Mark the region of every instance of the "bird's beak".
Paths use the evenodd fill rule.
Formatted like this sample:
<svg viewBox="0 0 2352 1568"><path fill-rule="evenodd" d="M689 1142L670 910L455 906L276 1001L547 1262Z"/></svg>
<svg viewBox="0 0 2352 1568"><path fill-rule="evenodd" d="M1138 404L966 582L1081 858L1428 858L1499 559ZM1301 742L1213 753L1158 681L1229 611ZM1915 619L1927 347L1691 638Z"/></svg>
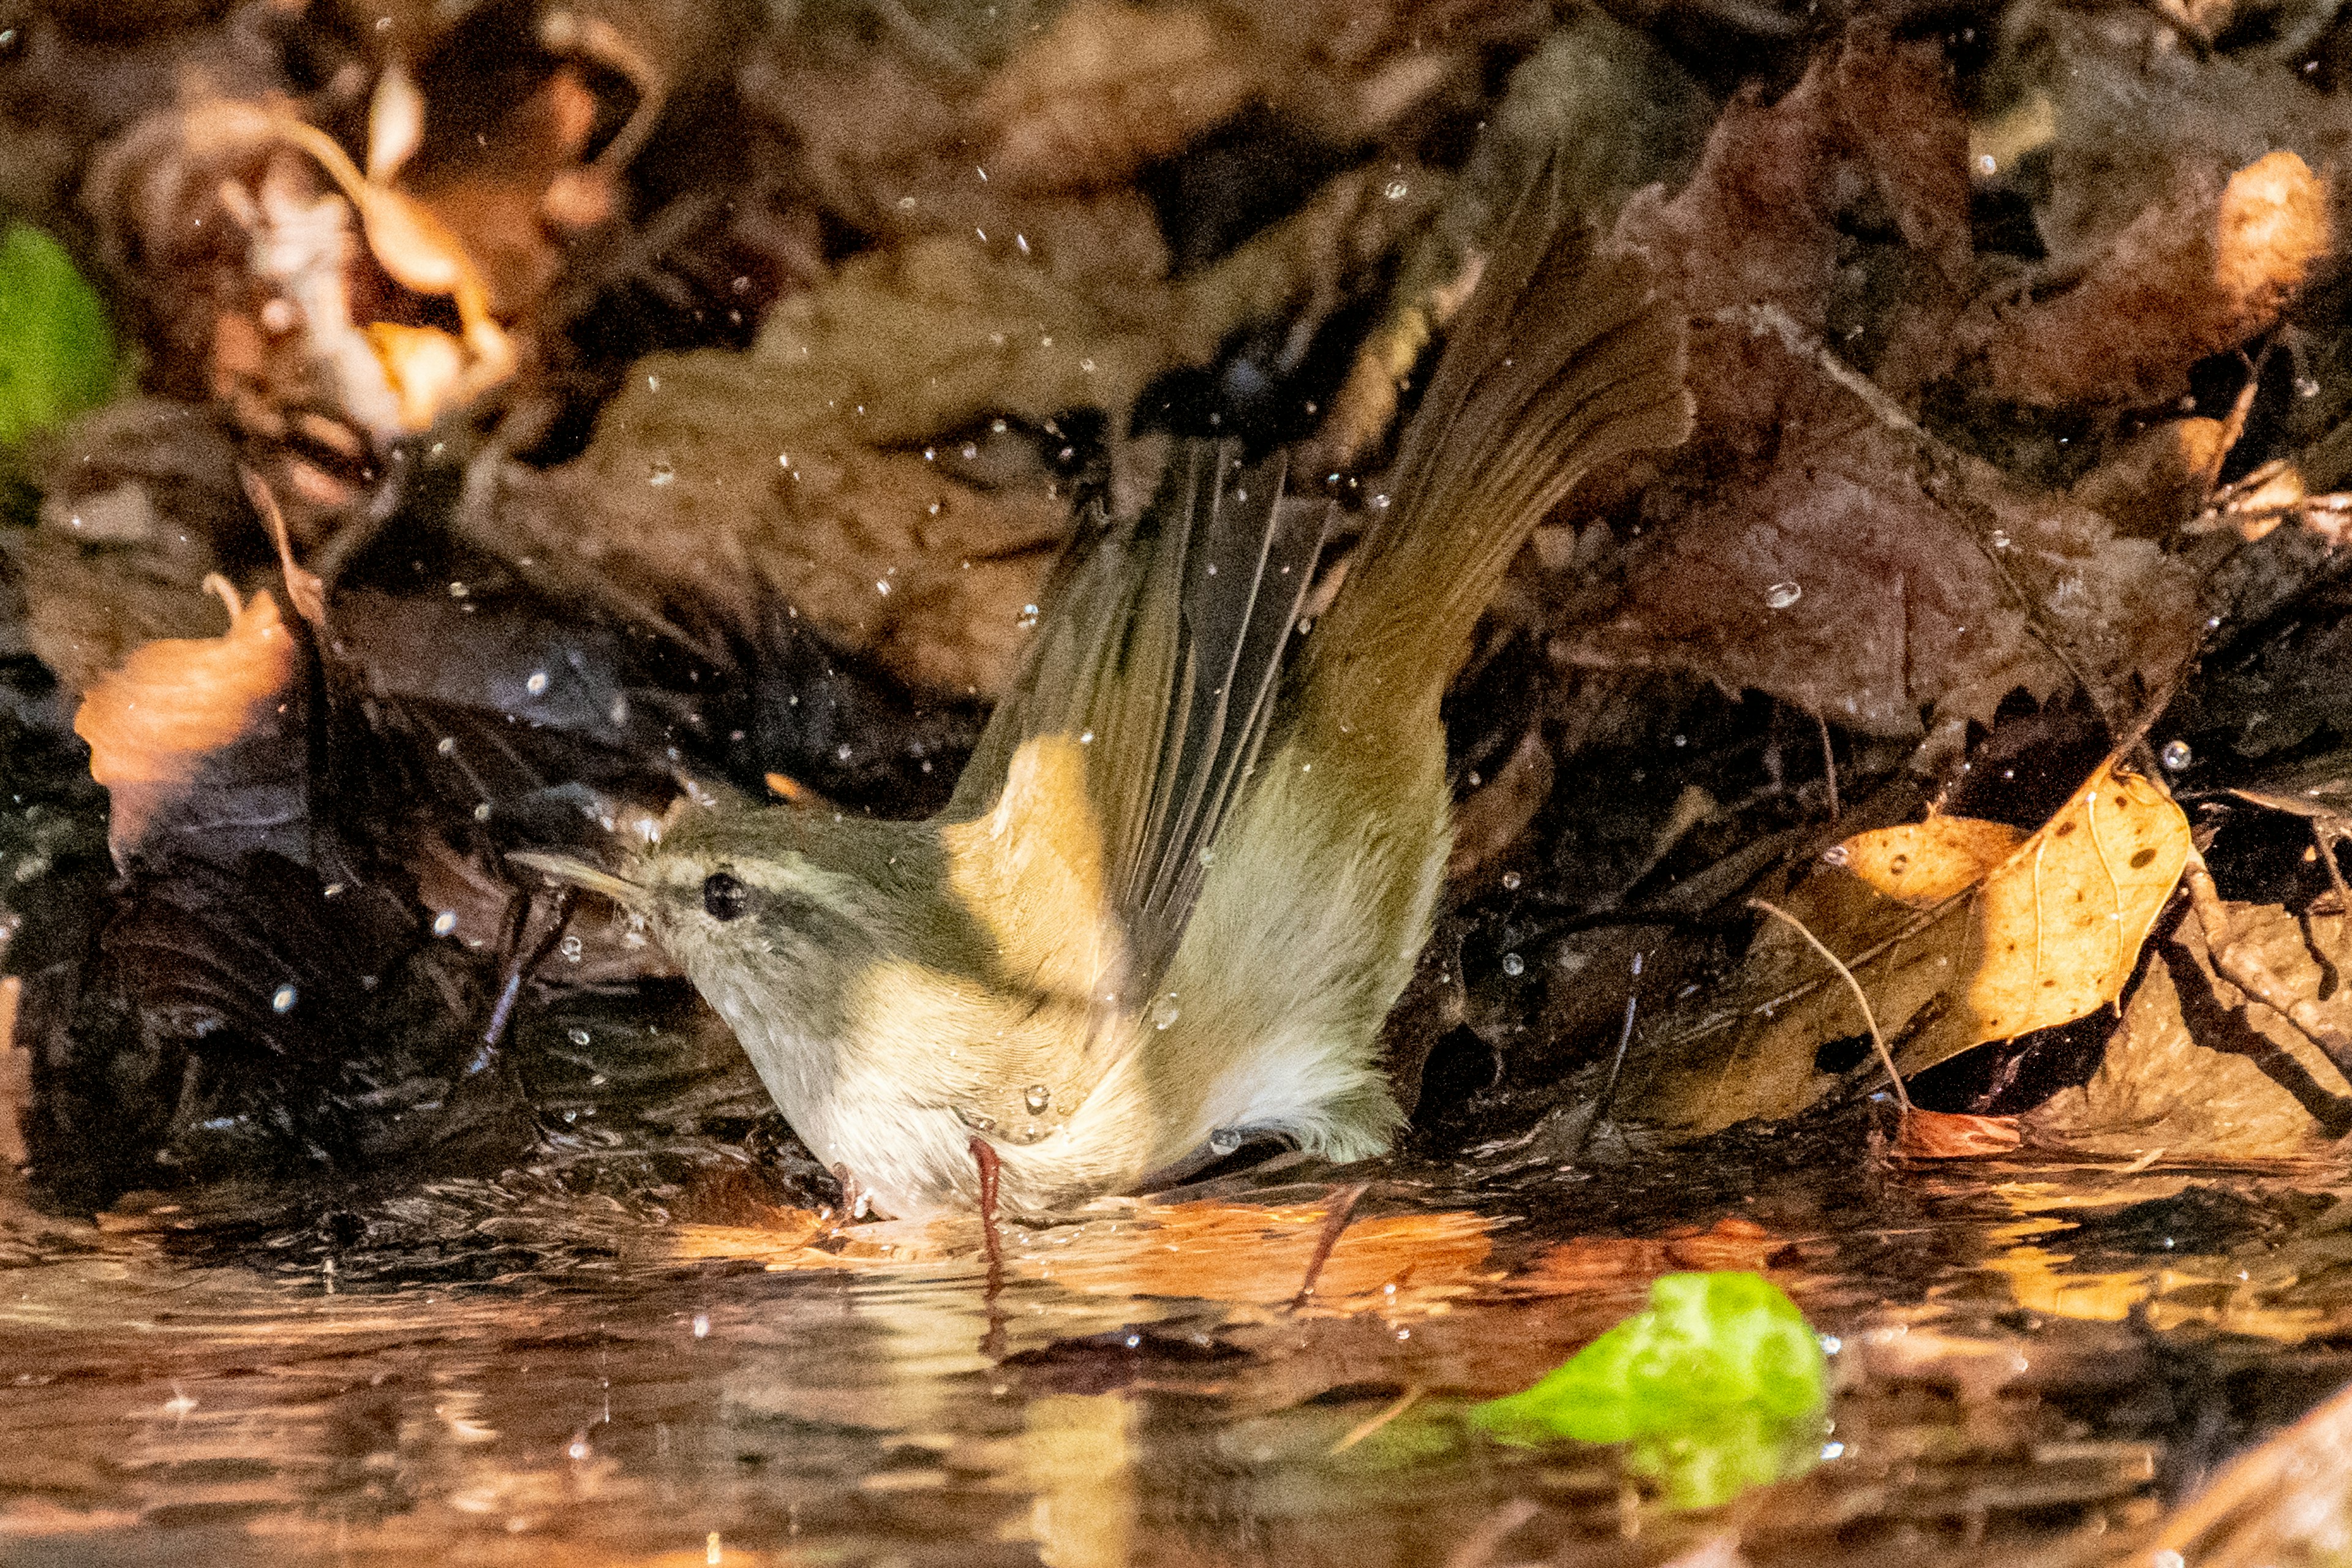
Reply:
<svg viewBox="0 0 2352 1568"><path fill-rule="evenodd" d="M541 872L607 897L627 909L642 908L646 889L639 883L604 870L572 857L541 851L512 851L505 857L510 863Z"/></svg>

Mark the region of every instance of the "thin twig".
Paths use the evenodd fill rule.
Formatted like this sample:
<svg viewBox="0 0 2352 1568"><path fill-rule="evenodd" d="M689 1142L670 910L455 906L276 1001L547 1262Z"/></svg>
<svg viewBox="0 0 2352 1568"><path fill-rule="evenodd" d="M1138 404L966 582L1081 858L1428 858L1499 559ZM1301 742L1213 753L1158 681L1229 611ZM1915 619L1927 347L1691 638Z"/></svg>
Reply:
<svg viewBox="0 0 2352 1568"><path fill-rule="evenodd" d="M1852 993L1862 1012L1875 1049L1888 1075L1903 1117L1907 1120L1913 1110L1902 1076L1897 1068L1864 989L1847 964L1818 939L1801 921L1763 899L1749 898L1746 904L1781 921L1795 930L1841 976Z"/></svg>
<svg viewBox="0 0 2352 1568"><path fill-rule="evenodd" d="M1594 1131L1605 1117L1616 1092L1627 1057L1636 1017L1638 1002L1638 983L1643 964L1643 954L1637 950L1631 960L1632 981L1629 986L1621 1034L1608 1079L1569 1156L1571 1164L1581 1156Z"/></svg>
<svg viewBox="0 0 2352 1568"><path fill-rule="evenodd" d="M2251 948L2232 939L2229 916L2200 852L2191 847L2183 875L2213 969L2253 1001L2272 1009L2317 1047L2346 1075L2352 1078L2352 1037L2327 1021L2315 999L2299 994L2293 985L2274 974Z"/></svg>
<svg viewBox="0 0 2352 1568"><path fill-rule="evenodd" d="M1340 1438L1328 1452L1333 1456L1353 1447L1397 1418L1420 1399L1424 1391L1421 1384L1412 1384L1398 1398L1381 1411L1360 1423Z"/></svg>
<svg viewBox="0 0 2352 1568"><path fill-rule="evenodd" d="M1825 770L1829 811L1832 824L1842 816L1840 801L1837 767L1831 731L1824 715L1817 711L1814 715L1820 731Z"/></svg>

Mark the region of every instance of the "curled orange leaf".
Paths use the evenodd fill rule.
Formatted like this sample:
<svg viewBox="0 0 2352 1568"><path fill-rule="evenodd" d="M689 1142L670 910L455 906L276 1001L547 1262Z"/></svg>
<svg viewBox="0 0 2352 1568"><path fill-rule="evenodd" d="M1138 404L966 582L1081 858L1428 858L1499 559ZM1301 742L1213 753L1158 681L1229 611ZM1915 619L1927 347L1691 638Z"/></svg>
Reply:
<svg viewBox="0 0 2352 1568"><path fill-rule="evenodd" d="M247 735L278 705L293 677L293 642L270 594L264 590L243 602L226 581L216 574L205 578L205 588L222 597L230 613L230 626L220 638L154 640L138 647L121 667L91 686L76 715L74 729L91 749L91 776L109 790L112 808L110 834L119 856L137 842L148 820L191 782L205 755Z"/></svg>

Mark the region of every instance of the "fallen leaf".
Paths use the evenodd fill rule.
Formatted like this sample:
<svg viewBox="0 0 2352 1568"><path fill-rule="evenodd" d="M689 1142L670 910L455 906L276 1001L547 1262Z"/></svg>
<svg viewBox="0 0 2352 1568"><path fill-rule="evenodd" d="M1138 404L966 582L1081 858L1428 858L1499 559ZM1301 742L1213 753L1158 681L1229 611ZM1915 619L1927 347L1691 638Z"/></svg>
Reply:
<svg viewBox="0 0 2352 1568"><path fill-rule="evenodd" d="M769 617L788 616L920 692L964 697L995 693L1026 639L1023 620L1074 520L1066 480L1053 458L1070 439L1060 418L1090 408L1124 434L1145 388L1169 371L1208 363L1238 328L1318 298L1324 279L1369 262L1397 237L1416 203L1384 199L1373 180L1350 176L1213 266L1177 280L1132 276L1079 286L1050 268L992 253L964 237L928 236L849 258L823 287L778 306L753 351L652 356L637 363L579 460L549 473L510 468L498 527L538 559L572 563L583 578L614 581L687 624L757 646L773 639ZM1119 435L1111 441L1113 502L1136 506L1156 476L1155 447Z"/></svg>
<svg viewBox="0 0 2352 1568"><path fill-rule="evenodd" d="M1999 1040L2074 1019L2118 999L2137 962L2140 946L2180 877L2191 844L2188 821L2169 797L2147 780L2103 766L2051 820L1987 879L1974 914L1983 959L1969 984L1968 995L1977 1041Z"/></svg>
<svg viewBox="0 0 2352 1568"><path fill-rule="evenodd" d="M1144 164L1170 154L1262 92L1270 58L1234 29L1237 16L1204 5L1182 4L1148 7L1107 0L1077 0L989 79L976 108L981 122L992 128L993 143L981 163L1016 189L1120 184Z"/></svg>
<svg viewBox="0 0 2352 1568"><path fill-rule="evenodd" d="M2003 1154L2019 1149L2025 1137L2019 1118L1932 1111L1915 1107L1903 1118L1893 1152L1897 1158L1918 1160L1961 1159Z"/></svg>
<svg viewBox="0 0 2352 1568"><path fill-rule="evenodd" d="M1855 875L1883 895L1912 907L1932 907L1975 886L2019 847L2024 834L2007 824L1937 815L1920 823L1869 831L1853 836L1832 849L1827 858Z"/></svg>
<svg viewBox="0 0 2352 1568"><path fill-rule="evenodd" d="M2332 1129L2315 1118L2310 1104L2352 1093L2352 1085L2308 1038L2265 1007L2251 1005L2211 970L2202 932L2193 916L2184 921L2135 989L2095 1075L2081 1086L2065 1089L2021 1118L2034 1144L2073 1153L2126 1155L2156 1149L2182 1161L2274 1159L2321 1152L2333 1142ZM2309 931L2280 907L2230 904L2233 940L2253 945L2275 974L2305 994L2317 995L2325 977L2313 951L2340 952L2347 926L2340 915L2309 916ZM2352 998L2340 989L2318 1005L2341 1024L2352 1027Z"/></svg>
<svg viewBox="0 0 2352 1568"><path fill-rule="evenodd" d="M1978 327L1989 384L2001 396L2041 406L2089 403L2151 405L2182 395L2193 363L2264 331L2335 253L2329 185L2294 152L2283 149L2265 154L2222 181L2197 167L2180 169L2172 190L2124 229L2073 289L1998 312L1995 325Z"/></svg>
<svg viewBox="0 0 2352 1568"><path fill-rule="evenodd" d="M293 645L274 600L265 589L243 603L225 579L214 576L205 585L222 597L230 614L230 628L217 639L163 639L143 644L122 666L89 689L75 718L74 730L90 747L92 777L110 791L110 836L120 852L138 840L149 818L192 780L205 755L243 737L275 706L293 678Z"/></svg>
<svg viewBox="0 0 2352 1568"><path fill-rule="evenodd" d="M102 304L65 252L47 233L12 220L0 232L0 447L103 402L112 387L115 368L113 336Z"/></svg>
<svg viewBox="0 0 2352 1568"><path fill-rule="evenodd" d="M2124 533L2145 537L2165 537L2195 514L2213 491L2231 446L2228 426L2219 419L2194 417L2166 421L2115 446L2102 463L2071 487L2071 498L2111 519Z"/></svg>
<svg viewBox="0 0 2352 1568"><path fill-rule="evenodd" d="M1931 437L1786 315L1756 313L1733 345L1716 339L1717 374L1738 386L1710 428L1706 397L1695 450L1682 455L1643 500L1644 525L1618 574L1561 582L1552 658L1573 667L1690 669L1732 690L1757 689L1851 730L1888 736L1927 735L1927 758L1958 752L1970 721L1990 723L2012 690L2044 699L2085 672L2103 694L2168 683L2193 647L2199 615L2192 573L2147 540L2119 538L2106 519L2063 498L2038 493Z"/></svg>
<svg viewBox="0 0 2352 1568"><path fill-rule="evenodd" d="M1507 1444L1531 1446L1564 1438L1594 1443L1631 1443L1628 1468L1663 1481L1672 1507L1717 1508L1749 1488L1798 1473L1817 1462L1828 1365L1817 1337L1797 1307L1773 1283L1750 1272L1668 1274L1652 1282L1650 1307L1615 1325L1532 1388L1473 1407L1469 1419Z"/></svg>

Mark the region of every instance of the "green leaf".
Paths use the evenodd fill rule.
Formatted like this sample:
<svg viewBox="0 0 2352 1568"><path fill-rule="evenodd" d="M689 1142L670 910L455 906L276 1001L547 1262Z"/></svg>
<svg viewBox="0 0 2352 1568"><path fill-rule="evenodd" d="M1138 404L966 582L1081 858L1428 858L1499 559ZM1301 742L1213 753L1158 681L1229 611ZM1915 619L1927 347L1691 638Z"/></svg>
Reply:
<svg viewBox="0 0 2352 1568"><path fill-rule="evenodd" d="M1664 1481L1670 1503L1679 1507L1707 1507L1807 1465L1818 1441L1818 1416L1825 1404L1825 1359L1811 1327L1783 1292L1759 1274L1730 1272L1666 1275L1653 1282L1650 1307L1616 1325L1531 1389L1475 1407L1470 1418L1503 1442L1529 1445L1561 1439L1632 1444L1630 1468Z"/></svg>
<svg viewBox="0 0 2352 1568"><path fill-rule="evenodd" d="M115 375L113 336L103 305L55 240L32 226L11 222L0 238L0 447L104 402L111 393Z"/></svg>

